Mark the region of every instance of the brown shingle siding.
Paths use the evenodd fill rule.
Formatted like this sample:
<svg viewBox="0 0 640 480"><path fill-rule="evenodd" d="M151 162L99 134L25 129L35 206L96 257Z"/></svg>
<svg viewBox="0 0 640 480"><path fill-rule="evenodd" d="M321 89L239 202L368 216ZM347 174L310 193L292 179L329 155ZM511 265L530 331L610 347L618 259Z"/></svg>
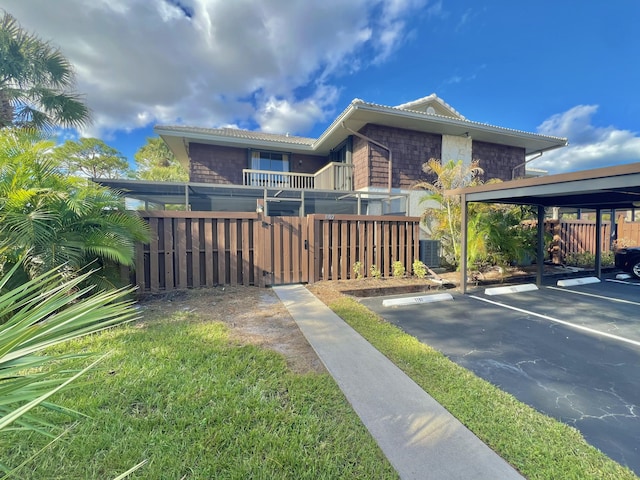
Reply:
<svg viewBox="0 0 640 480"><path fill-rule="evenodd" d="M248 160L247 148L237 148L193 143L189 145L189 151L191 159L190 176L190 181L195 182L218 184L242 184L242 169L247 168Z"/></svg>
<svg viewBox="0 0 640 480"><path fill-rule="evenodd" d="M442 141L441 135L420 132L378 125L368 124L360 131L364 135L385 145L392 151L393 157L392 187L406 189L410 188L424 176L422 172L422 165L431 158L440 158ZM375 145L370 145L370 151L366 186L383 187L388 187L388 152ZM361 179L356 177L357 185L361 185ZM354 157L354 166L356 161Z"/></svg>
<svg viewBox="0 0 640 480"><path fill-rule="evenodd" d="M357 190L363 189L369 185L369 150L367 142L358 137L354 137L353 142L352 160L354 167L354 189Z"/></svg>
<svg viewBox="0 0 640 480"><path fill-rule="evenodd" d="M191 160L190 167L190 181L203 183L243 185L242 170L249 168L249 149L192 143L189 147ZM289 159L290 165L290 171L298 173L314 173L327 163L327 157L299 154L291 154Z"/></svg>
<svg viewBox="0 0 640 480"><path fill-rule="evenodd" d="M441 158L442 146L442 139L441 135L369 124L361 129L362 134L390 148L393 153L393 188L409 189L418 181L424 180L426 176L422 171L422 165L431 158ZM191 160L190 167L190 181L195 182L218 184L230 184L243 185L242 170L249 167L248 148L229 147L192 143L189 147ZM354 136L353 141L352 159L354 167L354 189L359 190L368 187L386 188L388 184L388 153L385 149ZM525 156L523 148L473 141L472 158L480 161L480 166L485 170L485 179L497 178L508 180L512 178L512 171L516 168L516 176L522 175ZM329 162L327 157L293 153L290 157L290 171L300 173L315 173Z"/></svg>
<svg viewBox="0 0 640 480"><path fill-rule="evenodd" d="M314 173L321 169L328 161L327 157L301 154L292 154L290 160L290 171L297 173Z"/></svg>
<svg viewBox="0 0 640 480"><path fill-rule="evenodd" d="M484 179L487 180L496 178L505 181L511 180L514 168L516 177L524 175L525 149L512 146L499 145L485 142L473 141L472 150L472 158L479 161L479 165L484 171Z"/></svg>

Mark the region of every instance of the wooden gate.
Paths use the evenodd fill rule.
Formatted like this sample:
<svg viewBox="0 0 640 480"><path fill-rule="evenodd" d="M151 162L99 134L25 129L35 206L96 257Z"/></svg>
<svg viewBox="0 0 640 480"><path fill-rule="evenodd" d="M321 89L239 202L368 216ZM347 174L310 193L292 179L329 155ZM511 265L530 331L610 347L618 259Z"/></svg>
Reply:
<svg viewBox="0 0 640 480"><path fill-rule="evenodd" d="M221 285L241 285L268 286L301 283L312 283L322 280L343 280L370 276L372 266L383 278L393 274L393 262L401 262L406 271L410 274L413 261L419 258L419 219L415 217L387 216L323 215L317 214L304 217L266 217L255 213L153 211L140 213L148 222L152 232L151 243L136 245L136 267L132 279L142 292L156 292ZM358 272L353 269L357 264L360 268Z"/></svg>
<svg viewBox="0 0 640 480"><path fill-rule="evenodd" d="M261 286L268 286L288 284L309 283L309 246L308 229L309 219L298 217L264 217L259 223L257 240L260 251L260 263L259 267L262 271Z"/></svg>

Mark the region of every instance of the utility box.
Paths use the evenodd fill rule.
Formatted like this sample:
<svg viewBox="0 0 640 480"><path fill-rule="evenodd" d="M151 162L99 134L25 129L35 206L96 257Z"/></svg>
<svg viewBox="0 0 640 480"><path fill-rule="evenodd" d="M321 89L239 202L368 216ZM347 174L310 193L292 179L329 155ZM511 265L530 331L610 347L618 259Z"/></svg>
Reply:
<svg viewBox="0 0 640 480"><path fill-rule="evenodd" d="M419 257L422 262L429 267L434 268L440 267L441 248L440 241L436 240L419 240Z"/></svg>

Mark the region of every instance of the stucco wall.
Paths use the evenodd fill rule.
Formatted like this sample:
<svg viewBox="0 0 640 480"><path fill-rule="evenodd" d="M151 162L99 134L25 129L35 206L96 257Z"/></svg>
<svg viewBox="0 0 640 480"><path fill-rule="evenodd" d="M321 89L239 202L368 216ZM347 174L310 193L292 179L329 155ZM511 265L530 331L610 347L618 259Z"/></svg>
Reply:
<svg viewBox="0 0 640 480"><path fill-rule="evenodd" d="M452 160L455 162L462 160L464 164L469 165L472 160L472 140L470 137L462 136L442 135L442 156L441 160L445 162Z"/></svg>

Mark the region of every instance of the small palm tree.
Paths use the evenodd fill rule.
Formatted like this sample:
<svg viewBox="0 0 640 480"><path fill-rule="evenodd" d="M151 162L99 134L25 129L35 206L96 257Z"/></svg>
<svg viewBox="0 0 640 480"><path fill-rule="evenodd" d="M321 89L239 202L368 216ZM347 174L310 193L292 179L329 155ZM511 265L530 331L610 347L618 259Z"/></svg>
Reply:
<svg viewBox="0 0 640 480"><path fill-rule="evenodd" d="M451 160L445 163L433 158L424 164L422 168L425 173L433 178L432 182L427 181L416 184L415 188L427 190L427 194L420 199L421 203L431 203L425 209L422 215L422 221L431 225L434 237L440 240L446 260L456 266L460 263L460 253L459 249L461 232L461 204L459 196L453 196L445 193L449 190L480 184L483 171L479 166L479 161L474 161L467 165L461 160L455 162ZM481 238L473 238L473 230L470 229L470 246L479 248L483 248L484 244Z"/></svg>
<svg viewBox="0 0 640 480"><path fill-rule="evenodd" d="M63 175L51 157L52 142L43 140L36 134L22 130L0 130L0 248L0 267L4 264L5 269L17 264L23 265L24 278L31 278L56 268L69 277L76 275L89 264L94 268L100 268L100 273L91 277L95 283L100 282L103 289L116 286L118 276L118 265L134 266L135 242L148 242L150 233L147 225L142 218L125 209L124 201L118 193L82 179Z"/></svg>
<svg viewBox="0 0 640 480"><path fill-rule="evenodd" d="M12 125L46 130L50 130L56 126L71 127L79 127L88 123L90 116L89 110L79 95L73 91L75 76L72 65L58 49L38 37L23 30L15 18L5 11L0 19L0 98L0 128Z"/></svg>

